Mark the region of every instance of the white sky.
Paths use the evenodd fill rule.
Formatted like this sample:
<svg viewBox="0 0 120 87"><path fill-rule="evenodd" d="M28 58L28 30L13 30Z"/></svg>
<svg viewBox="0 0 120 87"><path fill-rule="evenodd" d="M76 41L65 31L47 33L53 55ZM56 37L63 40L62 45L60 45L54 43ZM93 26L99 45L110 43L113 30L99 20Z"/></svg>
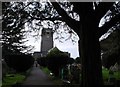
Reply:
<svg viewBox="0 0 120 87"><path fill-rule="evenodd" d="M75 39L76 43L73 43L69 38L66 42L64 39L62 44L59 40L58 42L58 39L54 39L56 37L56 33L53 34L54 47L56 46L58 49L64 52L69 52L70 53L70 57L74 58L79 57L78 47L78 43L77 42L79 38L77 37L79 36L75 36L76 38ZM42 51L40 50L41 48L41 30L43 30L39 28L41 27L37 26L36 26L33 24L32 26L36 28L40 29L40 31L35 32L35 31L30 32L32 33L27 33L25 37L26 37L28 41L24 44L28 46L30 45L35 47L34 48L32 51L32 52L37 51ZM56 30L59 30L63 32L64 32L65 27L61 26ZM62 36L66 38L69 37L69 34L62 33ZM40 34L37 38L36 40L35 37L31 36L32 35L36 35L38 32ZM26 31L31 30L31 29L27 27L27 23L25 26L26 28L25 29ZM47 29L47 24L43 24L45 28L46 27ZM35 22L37 22L36 20ZM44 23L46 23L45 21Z"/></svg>
<svg viewBox="0 0 120 87"><path fill-rule="evenodd" d="M78 41L77 43L78 40L78 38L76 35L77 40L76 43L73 43L71 40L63 41L63 43L59 42L59 41L54 39L56 35L54 34L53 33L54 47L56 47L54 46L58 47L58 49L64 52L69 52L71 57L74 58L79 57L78 45ZM41 45L41 36L39 36L36 40L35 37L29 35L34 34L37 32L33 32L30 34L25 35L27 36L28 42L24 43L28 46L30 45L35 47L34 48L32 51L32 52L36 51L40 51ZM99 40L101 40L107 37L108 35L108 33L106 33L106 34L102 36ZM100 25L104 24L104 20L102 19L99 26L102 26ZM40 33L41 35L41 31L39 31ZM62 27L59 28L62 29ZM27 31L27 28L26 29Z"/></svg>
<svg viewBox="0 0 120 87"><path fill-rule="evenodd" d="M56 40L55 42L54 40L54 44L57 48L58 47L59 50L71 53L71 57L74 58L79 57L78 44L77 42L73 44L74 43L70 40L66 41L67 42L62 43Z"/></svg>
<svg viewBox="0 0 120 87"><path fill-rule="evenodd" d="M71 57L74 58L79 57L78 47L78 43L76 43L78 42L74 43L70 40L68 40L62 43L57 40L54 40L54 48L55 46L59 48L58 49L65 52L69 52ZM33 48L32 52L36 51L40 51L41 43L41 36L38 37L38 39L36 39L33 37L29 35L27 37L29 38L26 38L30 41L26 42L26 45L30 45L34 46L34 50ZM53 37L54 39L54 36Z"/></svg>

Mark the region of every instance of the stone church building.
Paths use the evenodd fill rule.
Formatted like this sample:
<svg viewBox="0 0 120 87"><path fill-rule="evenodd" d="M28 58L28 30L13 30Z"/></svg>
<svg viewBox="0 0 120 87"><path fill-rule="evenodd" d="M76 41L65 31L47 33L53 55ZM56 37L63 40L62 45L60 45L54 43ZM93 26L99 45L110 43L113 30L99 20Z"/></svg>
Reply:
<svg viewBox="0 0 120 87"><path fill-rule="evenodd" d="M53 33L52 29L48 28L44 28L42 29L41 38L41 44L40 51L35 52L34 51L33 56L35 59L41 57L45 57L47 54L49 50L53 48Z"/></svg>

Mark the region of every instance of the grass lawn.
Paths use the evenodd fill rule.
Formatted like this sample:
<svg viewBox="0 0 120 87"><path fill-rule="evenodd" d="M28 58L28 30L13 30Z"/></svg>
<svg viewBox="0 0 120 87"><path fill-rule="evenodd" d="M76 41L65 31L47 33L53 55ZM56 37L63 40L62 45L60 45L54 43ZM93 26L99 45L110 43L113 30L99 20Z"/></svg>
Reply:
<svg viewBox="0 0 120 87"><path fill-rule="evenodd" d="M40 68L42 69L42 71L49 75L50 79L57 85L61 85L62 84L62 80L61 79L56 77L50 76L50 70L48 68L44 67ZM104 68L102 71L103 77L103 79L105 83L108 82L109 76L109 70ZM120 80L120 71L116 71L118 72L114 72L114 76L116 80Z"/></svg>
<svg viewBox="0 0 120 87"><path fill-rule="evenodd" d="M109 77L109 70L108 69L104 69L102 70L103 76L103 78L104 82L108 81ZM114 71L114 77L116 80L120 80L120 71L116 71L115 73Z"/></svg>
<svg viewBox="0 0 120 87"><path fill-rule="evenodd" d="M7 86L11 86L17 83L21 83L25 78L25 75L19 74L7 74L4 78L2 82L2 86L4 87Z"/></svg>
<svg viewBox="0 0 120 87"><path fill-rule="evenodd" d="M51 71L46 67L41 67L42 71L47 74L49 75Z"/></svg>
<svg viewBox="0 0 120 87"><path fill-rule="evenodd" d="M108 80L109 76L109 70L105 69L102 69L103 79L104 81Z"/></svg>
<svg viewBox="0 0 120 87"><path fill-rule="evenodd" d="M115 71L114 75L117 80L120 80L120 71L116 72Z"/></svg>

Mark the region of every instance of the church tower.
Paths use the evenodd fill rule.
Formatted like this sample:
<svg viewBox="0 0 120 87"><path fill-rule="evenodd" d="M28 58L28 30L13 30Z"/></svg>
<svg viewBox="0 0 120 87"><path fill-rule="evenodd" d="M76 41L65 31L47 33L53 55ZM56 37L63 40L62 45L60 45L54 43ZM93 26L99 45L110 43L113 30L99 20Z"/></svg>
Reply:
<svg viewBox="0 0 120 87"><path fill-rule="evenodd" d="M44 28L42 29L41 40L41 56L43 57L47 55L48 51L52 48L53 48L53 33L52 29L48 28Z"/></svg>

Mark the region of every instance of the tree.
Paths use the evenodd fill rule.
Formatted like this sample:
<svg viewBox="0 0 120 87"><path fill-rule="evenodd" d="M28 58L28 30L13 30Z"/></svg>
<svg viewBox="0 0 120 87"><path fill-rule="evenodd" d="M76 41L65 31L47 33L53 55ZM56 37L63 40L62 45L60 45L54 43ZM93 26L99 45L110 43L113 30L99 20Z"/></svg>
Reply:
<svg viewBox="0 0 120 87"><path fill-rule="evenodd" d="M23 72L27 71L31 66L32 68L32 66L34 62L34 58L29 54L25 55L26 54L10 54L12 55L7 55L5 58L5 60L6 62L9 67L14 69L18 72Z"/></svg>
<svg viewBox="0 0 120 87"><path fill-rule="evenodd" d="M48 68L56 75L54 76L59 76L60 71L68 62L69 58L68 54L65 53L61 51L56 47L54 48L48 53L47 58L48 64Z"/></svg>
<svg viewBox="0 0 120 87"><path fill-rule="evenodd" d="M68 61L68 64L72 64L76 61L72 58L70 58L66 61Z"/></svg>
<svg viewBox="0 0 120 87"><path fill-rule="evenodd" d="M101 86L103 85L102 74L102 70L101 66L102 66L101 62L100 47L99 38L104 34L113 26L117 23L119 22L120 15L119 12L114 14L115 10L115 8L111 2L110 3L100 2L97 6L97 3L93 2L77 2L72 2L72 3L74 6L74 11L78 13L80 16L80 21L77 21L73 19L69 16L68 15L65 10L62 9L58 3L56 3L52 2L52 4L57 11L59 15L63 16L62 17L69 27L70 27L77 33L80 38L79 45L80 54L82 59L82 86L87 87L94 85L95 86ZM99 24L101 19L106 13L110 8L111 13L114 13L111 15L107 17L112 17L101 27L99 27ZM115 6L117 7L118 6L119 8L119 5ZM93 6L94 3L94 8ZM91 79L92 77L92 81Z"/></svg>
<svg viewBox="0 0 120 87"><path fill-rule="evenodd" d="M18 8L17 11L21 11L17 13L25 12L25 14L24 14L26 21L30 24L28 25L32 25L33 20L39 20L37 24L36 22L36 25L40 25L38 26L43 27L42 22L44 22L44 19L47 23L48 21L48 26L51 27L55 24L56 29L57 29L60 23L65 23L71 28L67 28L67 30L70 32L67 32L71 34L74 32L70 29L73 29L75 33L76 32L80 39L79 44L79 50L82 61L82 85L86 87L94 85L94 86L98 86L98 85L102 86L103 85L102 74L101 54L100 51L101 51L100 47L99 38L109 30L110 28L119 24L120 18L119 8L119 4L120 2L116 3L113 6L113 2L98 2L100 3L94 2L70 2L71 4L65 2L63 5L60 3L54 2L53 1L51 6L51 4L47 2L43 8L41 3L34 2L34 3L29 2L31 3L27 3L27 5L23 3L23 5L20 5L20 3L13 3L14 5L12 8L16 9L15 6L18 6L22 8ZM63 9L67 9L63 7L70 7L71 5L74 6L72 11L66 11ZM103 17L105 19L105 23L101 26L99 26L100 21ZM74 15L73 11L77 13L80 17L80 20L75 19L76 15ZM31 6L28 5L33 5L33 9ZM54 10L52 6L53 5L55 9ZM50 21L52 21L53 25L52 25ZM22 22L23 25L26 22ZM69 15L73 15L72 17ZM19 22L17 22L18 24L19 26ZM56 8L56 12L55 10ZM91 79L92 77L92 81Z"/></svg>
<svg viewBox="0 0 120 87"><path fill-rule="evenodd" d="M79 57L78 56L75 60L76 63L81 63L81 58Z"/></svg>
<svg viewBox="0 0 120 87"><path fill-rule="evenodd" d="M41 57L37 59L37 61L40 66L47 67L47 58L45 57Z"/></svg>
<svg viewBox="0 0 120 87"><path fill-rule="evenodd" d="M9 9L7 9L7 5L9 7L11 5L10 2L6 2L8 3L3 3L2 6L3 10L2 8L2 14L3 18L2 21L3 19L2 24L2 46L3 54L3 58L7 55L9 55L13 53L19 54L23 51L27 49L28 49L30 48L22 44L27 41L25 41L25 37L24 36L26 32L24 29L25 29L24 25L19 25L19 28L17 25L17 19L20 20L19 24L20 24L25 20L23 20L18 17L22 17L22 15L20 15L14 14L15 10Z"/></svg>

